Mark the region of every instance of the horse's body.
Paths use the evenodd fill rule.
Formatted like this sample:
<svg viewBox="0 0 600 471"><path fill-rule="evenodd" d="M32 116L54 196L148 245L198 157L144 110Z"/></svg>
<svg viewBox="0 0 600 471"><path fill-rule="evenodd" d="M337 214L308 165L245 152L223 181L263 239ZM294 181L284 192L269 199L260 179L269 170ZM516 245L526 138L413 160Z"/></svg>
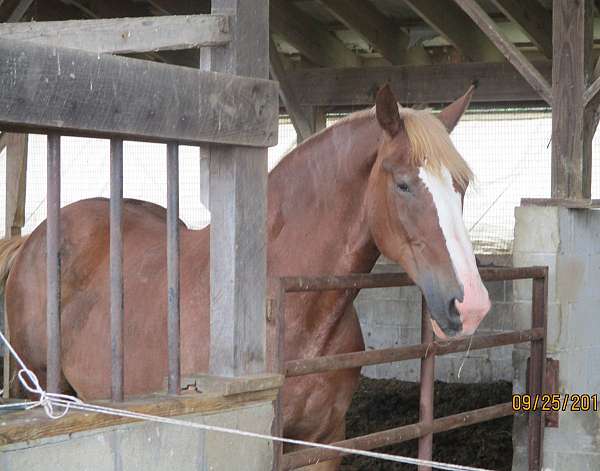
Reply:
<svg viewBox="0 0 600 471"><path fill-rule="evenodd" d="M380 253L374 234L379 233L370 219L370 201L367 195L384 132L374 113L361 113L326 130L295 149L270 174L268 192L268 276L344 274L370 271ZM109 284L109 253L108 200L92 199L73 204L61 210L62 304L62 348L63 388L72 389L86 400L110 397ZM125 395L141 394L162 389L167 375L166 299L166 230L164 209L153 204L128 200L124 202L125 378ZM357 317L352 305L356 291L326 292L288 295L286 302L285 356L287 360L361 350L364 346ZM45 286L45 240L46 226L44 222L25 240L11 269L6 288L6 303L12 342L27 364L44 382L46 353ZM287 379L283 388L284 434L289 437L320 441L331 441L343 438L345 414L358 381L359 369ZM181 352L183 374L207 372L209 347L209 230L191 231L181 226ZM465 101L455 121L469 102Z"/></svg>

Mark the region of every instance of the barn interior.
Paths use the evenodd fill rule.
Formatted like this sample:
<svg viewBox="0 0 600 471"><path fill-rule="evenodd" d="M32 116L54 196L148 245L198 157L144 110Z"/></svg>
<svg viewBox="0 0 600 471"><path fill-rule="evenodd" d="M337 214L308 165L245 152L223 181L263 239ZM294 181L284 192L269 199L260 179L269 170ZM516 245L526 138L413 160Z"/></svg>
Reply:
<svg viewBox="0 0 600 471"><path fill-rule="evenodd" d="M498 120L511 112L525 121L541 116L548 125L536 146L546 149L542 190L527 193L528 182L521 181L507 205L510 216L509 236L498 242L498 232L485 233L475 242L482 265L509 266L546 265L550 268L548 296L548 356L561 365L553 372L562 392L591 394L600 390L600 347L595 333L600 325L591 307L600 301L590 282L600 265L600 235L598 161L593 142L600 114L600 1L585 0L269 0L270 77L279 82L281 126L293 128L292 143L304 141L342 115L372 105L379 86L389 82L401 105L439 109L463 94L472 83L477 85L470 111L476 119ZM4 0L0 2L0 38L60 42L61 34L76 34L84 44L89 26L79 27L57 22L51 35L36 37L35 22L211 14L211 0ZM415 287L363 291L355 302L368 349L420 343L421 296ZM436 360L436 379L458 389L462 383L489 383L496 393L503 388L522 394L527 386L528 346L509 346L468 355L454 354ZM562 413L559 426L545 429L544 461L550 470L600 469L599 414ZM19 235L25 224L27 156L28 136L7 130L0 135L0 152L6 148L6 178L5 235ZM483 336L528 327L532 290L528 281L494 281L487 284L493 303L493 313L479 331ZM373 381L396 381L395 387L372 383L386 399L419 379L419 359L407 362L366 367L362 373ZM192 46L120 54L131 57L193 68L203 68L203 50ZM511 457L503 469L532 469L527 454L527 420L517 417L512 426ZM207 188L209 162L200 153L200 188ZM473 218L473 224L504 194L502 186ZM400 269L382 257L374 272L396 272ZM498 159L486 166L491 175L501 172L506 163ZM496 147L491 129L486 131L483 146ZM361 461L347 462L347 470L361 469ZM529 158L516 153L513 164L519 173L519 159ZM202 201L208 208L210 195L202 189ZM369 390L361 390L362 398L369 396ZM455 390L453 394L466 395L465 390ZM464 132L477 133L475 127Z"/></svg>

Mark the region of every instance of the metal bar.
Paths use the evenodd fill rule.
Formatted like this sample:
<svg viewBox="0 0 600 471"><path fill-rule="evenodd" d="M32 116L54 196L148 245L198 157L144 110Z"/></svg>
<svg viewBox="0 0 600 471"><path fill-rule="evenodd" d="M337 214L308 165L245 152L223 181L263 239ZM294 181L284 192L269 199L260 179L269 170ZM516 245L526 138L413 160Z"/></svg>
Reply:
<svg viewBox="0 0 600 471"><path fill-rule="evenodd" d="M268 282L267 311L267 336L266 340L267 344L267 371L276 374L283 374L284 370L284 349L285 315L285 290L280 278L270 278ZM283 422L281 388L274 404L274 419L272 424L271 433L274 436L283 437ZM280 471L283 454L283 445L279 442L273 442L273 462L272 471Z"/></svg>
<svg viewBox="0 0 600 471"><path fill-rule="evenodd" d="M60 319L60 305L61 297L60 274L60 174L61 163L60 134L50 133L47 137L47 269L47 349L46 357L47 365L47 391L54 393L60 392L59 388L61 373L61 363L60 348L61 344Z"/></svg>
<svg viewBox="0 0 600 471"><path fill-rule="evenodd" d="M547 314L547 277L533 279L532 294L532 327L542 330L544 334L541 338L532 340L531 345L530 361L529 394L533 397L544 393L546 348ZM529 471L541 471L543 462L544 413L541 409L530 413L528 431Z"/></svg>
<svg viewBox="0 0 600 471"><path fill-rule="evenodd" d="M404 273L385 273L381 274L358 274L343 276L305 277L282 277L286 292L318 291L344 289L358 289L388 287L409 286L415 283ZM495 267L483 267L478 270L483 281L501 281L536 278L544 278L545 267L532 267L503 268Z"/></svg>
<svg viewBox="0 0 600 471"><path fill-rule="evenodd" d="M420 418L420 422L428 426L433 423L434 409L434 381L435 355L428 352L421 358L420 376L420 406L419 410ZM432 344L434 340L433 330L430 316L428 312L425 297L422 295L422 311L421 340L422 344ZM418 445L418 458L426 460L432 460L433 438L433 434L429 433L420 437ZM419 466L418 471L431 471L431 466Z"/></svg>
<svg viewBox="0 0 600 471"><path fill-rule="evenodd" d="M474 410L436 419L431 424L417 423L338 442L331 445L362 450L369 450L410 440L429 434L447 431L502 417L513 415L512 403L510 402ZM288 470L336 458L342 453L332 450L312 448L308 448L283 455L282 470Z"/></svg>
<svg viewBox="0 0 600 471"><path fill-rule="evenodd" d="M168 285L168 393L174 395L179 394L181 389L180 356L180 251L179 228L179 149L177 143L167 143L167 261Z"/></svg>
<svg viewBox="0 0 600 471"><path fill-rule="evenodd" d="M122 237L123 229L122 211L123 205L123 141L119 139L111 139L110 144L110 318L111 340L111 368L112 372L111 397L113 402L122 402L124 398L124 363L123 334L124 312L123 279L123 241Z"/></svg>
<svg viewBox="0 0 600 471"><path fill-rule="evenodd" d="M545 336L543 327L475 337L471 337L445 341L441 343L422 344L405 347L348 353L321 357L289 361L285 363L285 377L299 376L340 369L354 368L363 366L422 358L425 354L432 355L441 355L464 351L469 349L474 350L527 342L541 339Z"/></svg>

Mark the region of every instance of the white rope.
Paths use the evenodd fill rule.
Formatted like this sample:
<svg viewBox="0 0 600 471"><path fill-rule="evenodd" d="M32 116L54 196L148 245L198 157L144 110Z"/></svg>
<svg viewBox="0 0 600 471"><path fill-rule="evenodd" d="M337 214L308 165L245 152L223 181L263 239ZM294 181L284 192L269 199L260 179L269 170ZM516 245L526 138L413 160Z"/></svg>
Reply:
<svg viewBox="0 0 600 471"><path fill-rule="evenodd" d="M40 385L37 377L25 364L1 332L0 338L20 365L21 369L18 375L19 380L26 390L40 397L37 401L3 404L0 408L8 408L25 407L25 409L32 409L39 406L43 407L47 416L52 419L58 419L63 417L72 409L146 421L180 426L214 432L229 434L290 444L330 450L346 454L357 455L394 462L413 465L429 466L436 469L448 471L492 471L487 469L472 467L421 459L342 447L332 445L279 437L269 435L222 427L202 424L178 419L157 416L86 403L75 397L68 395L46 392ZM54 412L54 406L63 408L62 412Z"/></svg>

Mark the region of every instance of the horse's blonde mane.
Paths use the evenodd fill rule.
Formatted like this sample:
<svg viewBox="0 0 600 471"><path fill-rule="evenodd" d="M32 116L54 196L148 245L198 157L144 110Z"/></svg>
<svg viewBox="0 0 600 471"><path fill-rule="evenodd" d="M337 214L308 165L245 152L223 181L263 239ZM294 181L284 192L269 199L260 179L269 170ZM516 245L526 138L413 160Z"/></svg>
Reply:
<svg viewBox="0 0 600 471"><path fill-rule="evenodd" d="M398 107L410 143L411 151L410 157L413 164L418 167L423 167L439 176L444 166L458 184L464 190L474 178L473 172L457 150L451 140L448 132L443 123L428 109L419 110L411 108ZM375 106L364 110L353 113L337 121L335 125L367 116L375 116Z"/></svg>
<svg viewBox="0 0 600 471"><path fill-rule="evenodd" d="M444 166L455 180L464 190L473 179L473 172L454 146L444 125L430 110L420 110L399 107L411 148L410 158L415 166L422 166L433 173L439 175Z"/></svg>

